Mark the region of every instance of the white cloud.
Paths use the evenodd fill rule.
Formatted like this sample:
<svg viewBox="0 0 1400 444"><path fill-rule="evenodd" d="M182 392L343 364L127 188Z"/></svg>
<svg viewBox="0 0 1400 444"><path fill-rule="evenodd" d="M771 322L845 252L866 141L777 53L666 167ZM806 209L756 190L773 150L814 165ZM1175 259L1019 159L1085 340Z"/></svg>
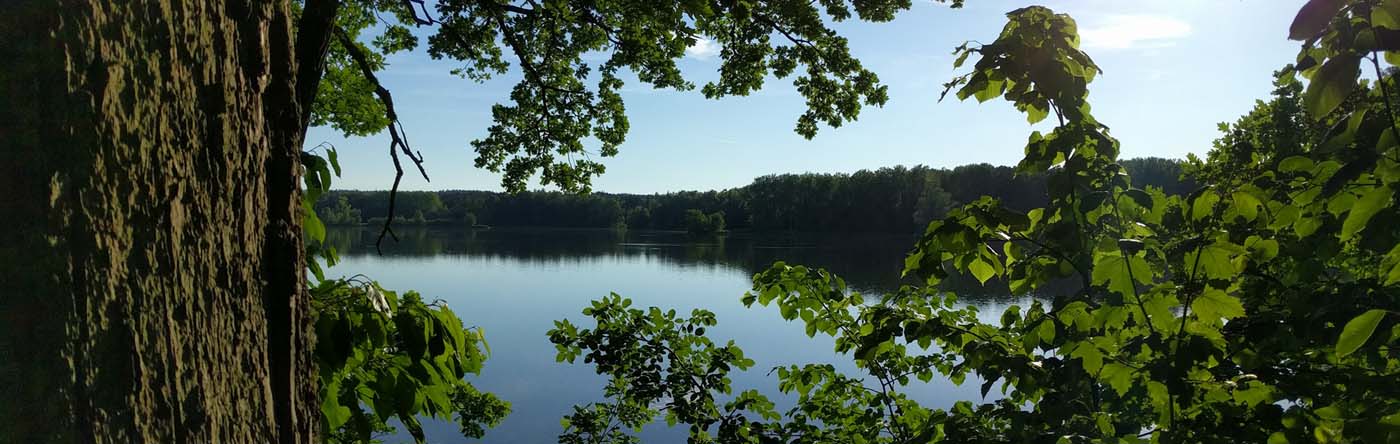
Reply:
<svg viewBox="0 0 1400 444"><path fill-rule="evenodd" d="M720 52L720 45L713 40L704 37L700 37L695 44L688 47L685 51L686 56L696 59L703 60L707 60L712 58Z"/></svg>
<svg viewBox="0 0 1400 444"><path fill-rule="evenodd" d="M1153 48L1174 45L1174 41L1189 36L1192 32L1191 24L1172 17L1144 15L1109 15L1100 20L1093 26L1083 27L1080 31L1083 46L1087 48L1114 49L1126 49Z"/></svg>

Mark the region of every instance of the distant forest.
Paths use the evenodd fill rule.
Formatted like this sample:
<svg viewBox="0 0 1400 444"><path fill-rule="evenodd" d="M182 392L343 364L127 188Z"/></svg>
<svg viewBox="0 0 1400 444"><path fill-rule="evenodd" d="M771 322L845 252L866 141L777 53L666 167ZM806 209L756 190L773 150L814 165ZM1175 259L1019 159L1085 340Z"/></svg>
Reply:
<svg viewBox="0 0 1400 444"><path fill-rule="evenodd" d="M747 186L717 191L687 191L648 195L603 193L579 194L539 191L514 194L485 191L401 191L396 200L396 224L473 225L527 227L697 230L695 213L723 220L722 228L764 231L812 231L914 233L955 207L987 194L1020 211L1046 205L1044 177L1016 175L1013 167L974 164L948 169L896 166L850 173L809 173L760 176ZM318 200L316 211L325 223L333 225L380 224L388 213L388 191L331 191ZM1169 194L1184 194L1195 190L1195 184L1182 176L1181 161L1149 157L1121 161L1137 185L1159 187Z"/></svg>

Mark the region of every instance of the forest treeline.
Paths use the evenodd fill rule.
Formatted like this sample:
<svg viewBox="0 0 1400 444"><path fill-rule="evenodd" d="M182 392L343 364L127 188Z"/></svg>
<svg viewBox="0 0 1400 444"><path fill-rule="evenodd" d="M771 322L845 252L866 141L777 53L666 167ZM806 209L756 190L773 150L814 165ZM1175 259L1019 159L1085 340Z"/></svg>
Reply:
<svg viewBox="0 0 1400 444"><path fill-rule="evenodd" d="M948 210L989 194L1011 208L1025 210L1046 204L1044 176L1016 175L1013 167L973 164L949 169L895 166L852 173L806 173L761 176L747 186L717 191L687 191L648 195L603 193L580 194L557 192L531 191L514 194L485 191L401 191L396 200L396 223L571 228L614 228L680 230L693 229L696 211L721 220L727 229L915 233ZM381 223L388 213L388 191L331 191L318 200L316 212L329 225ZM1168 194L1188 194L1196 185L1182 178L1179 160L1150 157L1123 161L1137 185L1161 187Z"/></svg>

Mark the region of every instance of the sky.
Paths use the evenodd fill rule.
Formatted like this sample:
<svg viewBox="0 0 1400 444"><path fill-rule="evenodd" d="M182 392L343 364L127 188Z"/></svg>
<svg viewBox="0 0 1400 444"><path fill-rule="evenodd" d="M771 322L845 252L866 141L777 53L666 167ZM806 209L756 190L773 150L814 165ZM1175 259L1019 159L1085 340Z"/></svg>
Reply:
<svg viewBox="0 0 1400 444"><path fill-rule="evenodd" d="M792 131L805 104L787 79L768 79L763 90L750 96L708 100L695 91L655 90L632 81L623 90L632 130L617 156L603 159L607 172L593 180L594 191L643 194L739 187L762 175L805 172L844 173L895 165L945 167L976 163L1015 165L1031 130L1049 130L1049 121L1033 127L1005 101L937 101L943 83L961 72L952 69L952 48L967 40L993 41L1004 25L1006 12L1032 3L1022 0L969 0L963 9L952 9L929 0L914 0L914 7L888 23L843 22L832 26L850 40L851 51L888 86L890 99L884 107L864 107L857 121L836 129L825 127L810 141ZM1085 50L1105 72L1091 84L1089 100L1096 115L1122 143L1122 157L1183 157L1188 153L1204 154L1218 134L1217 123L1235 120L1271 91L1272 72L1295 59L1299 44L1286 39L1288 26L1303 0L1045 0L1041 4L1076 18ZM423 153L431 183L410 172L405 174L401 190L501 190L499 174L474 167L470 141L484 136L490 124L490 106L507 100L518 74L477 83L451 75L452 62L431 60L421 47L413 53L391 56L380 78L393 95L400 118L415 148ZM388 157L388 135L346 138L331 128L311 128L306 145L335 145L344 172L334 189L388 189L395 173ZM717 44L701 41L678 63L686 77L699 86L718 76ZM532 181L530 189L552 189Z"/></svg>

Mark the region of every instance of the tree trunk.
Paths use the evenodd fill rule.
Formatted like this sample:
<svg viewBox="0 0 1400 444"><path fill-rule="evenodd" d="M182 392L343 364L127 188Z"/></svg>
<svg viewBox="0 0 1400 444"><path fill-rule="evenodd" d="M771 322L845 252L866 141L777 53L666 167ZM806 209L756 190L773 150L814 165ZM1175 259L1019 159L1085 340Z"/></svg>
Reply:
<svg viewBox="0 0 1400 444"><path fill-rule="evenodd" d="M313 442L319 422L300 229L298 160L304 128L296 87L297 70L289 2L173 0L9 0L0 9L0 145L0 212L5 228L0 245L0 411L0 442Z"/></svg>

